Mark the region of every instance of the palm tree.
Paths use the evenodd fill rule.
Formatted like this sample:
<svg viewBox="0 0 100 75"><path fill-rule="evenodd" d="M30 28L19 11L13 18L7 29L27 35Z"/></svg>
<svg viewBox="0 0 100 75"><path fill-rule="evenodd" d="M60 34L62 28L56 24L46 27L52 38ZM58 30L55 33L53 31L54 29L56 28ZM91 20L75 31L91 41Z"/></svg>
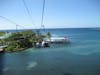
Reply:
<svg viewBox="0 0 100 75"><path fill-rule="evenodd" d="M46 34L48 39L51 41L51 33L49 32Z"/></svg>

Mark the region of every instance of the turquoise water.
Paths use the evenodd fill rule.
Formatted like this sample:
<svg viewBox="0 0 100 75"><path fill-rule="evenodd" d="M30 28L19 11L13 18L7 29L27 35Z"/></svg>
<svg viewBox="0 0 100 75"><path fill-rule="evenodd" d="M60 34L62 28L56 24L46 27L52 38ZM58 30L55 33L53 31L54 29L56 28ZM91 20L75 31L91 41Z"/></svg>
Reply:
<svg viewBox="0 0 100 75"><path fill-rule="evenodd" d="M53 45L49 48L36 49L32 48L26 50L21 52L10 53L6 53L0 54L0 75L100 75L100 30L98 29L90 28L86 28L80 29L82 28L77 28L75 29L50 29L46 30L52 32L53 36L68 36L71 42L71 44L65 44Z"/></svg>

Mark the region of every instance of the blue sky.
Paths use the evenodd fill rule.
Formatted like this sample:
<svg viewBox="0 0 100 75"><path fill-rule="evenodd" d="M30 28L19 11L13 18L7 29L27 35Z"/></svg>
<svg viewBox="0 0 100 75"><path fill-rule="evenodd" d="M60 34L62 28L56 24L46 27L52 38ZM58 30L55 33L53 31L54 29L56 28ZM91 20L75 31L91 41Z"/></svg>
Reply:
<svg viewBox="0 0 100 75"><path fill-rule="evenodd" d="M44 23L44 24L46 28L75 28L79 27L77 28L84 27L100 27L100 0L46 0L45 8ZM0 16L3 16L25 27L26 28L30 29L31 28L40 28L41 26L41 18L42 8L43 0L25 0L25 2L26 2L32 16L32 17L34 24L35 25L33 25L25 8L22 0L0 0ZM4 19L0 18L0 29L15 29L16 27L15 25L11 23ZM17 27L20 29L23 27Z"/></svg>

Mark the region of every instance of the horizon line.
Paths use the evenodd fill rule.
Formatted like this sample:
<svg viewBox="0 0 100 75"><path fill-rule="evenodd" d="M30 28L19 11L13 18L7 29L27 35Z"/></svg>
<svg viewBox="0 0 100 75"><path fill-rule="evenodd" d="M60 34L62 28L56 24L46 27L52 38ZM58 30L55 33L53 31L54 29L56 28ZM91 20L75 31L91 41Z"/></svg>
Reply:
<svg viewBox="0 0 100 75"><path fill-rule="evenodd" d="M96 29L100 28L100 27L64 27L66 28L62 27L59 27L55 28L44 28L47 29L78 29L82 28L80 29L89 28L98 28ZM36 30L39 29L44 30L41 28L35 28L37 29L33 28L26 28L28 29L24 28L26 29L21 28L19 29L16 30ZM0 31L5 30L15 30L17 29L0 29Z"/></svg>

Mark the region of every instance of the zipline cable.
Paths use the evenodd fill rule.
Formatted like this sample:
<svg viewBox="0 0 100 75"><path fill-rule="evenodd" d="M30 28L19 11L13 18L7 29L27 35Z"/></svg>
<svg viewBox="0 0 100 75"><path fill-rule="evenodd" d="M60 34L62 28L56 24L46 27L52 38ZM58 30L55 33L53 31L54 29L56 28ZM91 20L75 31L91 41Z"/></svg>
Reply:
<svg viewBox="0 0 100 75"><path fill-rule="evenodd" d="M41 24L41 26L45 32L45 27L43 23L44 21L44 14L45 4L45 0L43 0L43 4L42 13Z"/></svg>
<svg viewBox="0 0 100 75"><path fill-rule="evenodd" d="M25 8L27 12L32 23L32 25L35 25L32 18L31 14L25 1L26 0L22 0Z"/></svg>
<svg viewBox="0 0 100 75"><path fill-rule="evenodd" d="M24 30L25 28L25 27L16 23L13 21L3 16L0 16L2 18L6 20L15 25L16 25L16 32L18 30L18 26L23 28Z"/></svg>

